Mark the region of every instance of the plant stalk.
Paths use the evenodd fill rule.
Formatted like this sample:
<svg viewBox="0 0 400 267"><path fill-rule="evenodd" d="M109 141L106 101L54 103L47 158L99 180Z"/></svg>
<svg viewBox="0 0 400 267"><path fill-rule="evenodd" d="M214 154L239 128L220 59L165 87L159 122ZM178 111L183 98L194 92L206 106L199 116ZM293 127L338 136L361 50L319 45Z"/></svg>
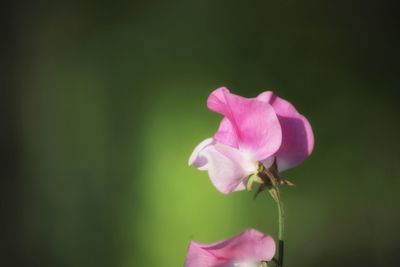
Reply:
<svg viewBox="0 0 400 267"><path fill-rule="evenodd" d="M278 195L277 201L276 201L278 209L278 257L278 267L283 267L284 251L284 211L283 204L281 200L279 189L277 189Z"/></svg>

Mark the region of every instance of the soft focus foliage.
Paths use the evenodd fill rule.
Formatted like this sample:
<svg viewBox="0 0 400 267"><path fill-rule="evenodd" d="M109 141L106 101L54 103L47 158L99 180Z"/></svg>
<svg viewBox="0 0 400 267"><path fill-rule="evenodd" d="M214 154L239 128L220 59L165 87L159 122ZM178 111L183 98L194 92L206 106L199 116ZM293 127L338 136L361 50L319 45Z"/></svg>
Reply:
<svg viewBox="0 0 400 267"><path fill-rule="evenodd" d="M2 220L0 266L95 266L100 267L183 266L188 240L211 242L235 235L243 229L252 227L276 236L275 205L261 196L251 202L251 194L222 195L211 186L205 174L187 166L187 159L195 145L215 131L220 118L206 109L205 102L211 90L225 84L239 95L254 96L269 89L294 103L299 112L310 119L316 138L315 149L311 157L301 165L284 173L284 177L295 183L296 187L282 189L287 217L285 265L300 267L362 266L366 267L395 266L398 262L400 214L398 210L400 178L399 81L397 67L399 61L398 14L395 2L366 0L254 1L205 0L201 1L91 1L5 1L0 11L4 16L1 47L2 87L0 101L2 159L3 163L0 190Z"/></svg>

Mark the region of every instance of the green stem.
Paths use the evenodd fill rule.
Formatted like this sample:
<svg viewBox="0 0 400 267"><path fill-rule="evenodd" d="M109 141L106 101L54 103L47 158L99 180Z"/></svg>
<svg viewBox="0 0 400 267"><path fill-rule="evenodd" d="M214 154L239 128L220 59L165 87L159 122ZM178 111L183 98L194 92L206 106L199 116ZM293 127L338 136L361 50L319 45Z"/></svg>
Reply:
<svg viewBox="0 0 400 267"><path fill-rule="evenodd" d="M278 266L281 267L283 266L284 250L284 213L283 204L281 200L279 189L277 189L278 195L277 201L278 213L278 238L279 242L278 247Z"/></svg>

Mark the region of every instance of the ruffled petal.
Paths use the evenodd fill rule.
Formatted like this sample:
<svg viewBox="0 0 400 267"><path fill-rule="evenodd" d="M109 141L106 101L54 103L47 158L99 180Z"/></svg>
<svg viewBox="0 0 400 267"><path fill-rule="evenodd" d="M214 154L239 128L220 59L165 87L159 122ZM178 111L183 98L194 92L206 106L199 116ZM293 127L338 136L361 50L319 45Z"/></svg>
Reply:
<svg viewBox="0 0 400 267"><path fill-rule="evenodd" d="M227 120L223 120L218 131L215 136L216 140L224 144L239 148L239 149L248 151L254 156L255 160L262 160L274 154L280 148L282 136L280 123L274 110L271 105L264 101L261 101L255 98L250 99L231 94L227 88L221 87L211 93L207 101L207 105L209 109L223 115Z"/></svg>
<svg viewBox="0 0 400 267"><path fill-rule="evenodd" d="M227 240L209 244L203 244L192 241L189 246L184 267L217 267L226 266L231 263L240 262L270 261L273 257L276 249L274 241L271 237L260 232L254 229L247 229L242 233Z"/></svg>
<svg viewBox="0 0 400 267"><path fill-rule="evenodd" d="M278 170L281 171L294 167L304 161L312 152L314 144L314 135L310 123L304 116L299 113L291 103L275 95L270 90L261 94L256 98L272 105L278 117L282 130L282 144L276 155Z"/></svg>
<svg viewBox="0 0 400 267"><path fill-rule="evenodd" d="M190 157L189 164L195 166L200 170L207 170L211 181L218 190L223 193L226 194L245 189L244 183L247 176L257 171L257 164L249 155L244 152L226 145L213 141L210 142L210 139L206 139L197 146Z"/></svg>

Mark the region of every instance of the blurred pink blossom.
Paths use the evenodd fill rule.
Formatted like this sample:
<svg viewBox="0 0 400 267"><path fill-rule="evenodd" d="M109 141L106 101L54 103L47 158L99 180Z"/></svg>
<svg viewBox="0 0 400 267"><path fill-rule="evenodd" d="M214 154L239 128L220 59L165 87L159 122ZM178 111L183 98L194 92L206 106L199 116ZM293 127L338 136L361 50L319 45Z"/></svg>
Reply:
<svg viewBox="0 0 400 267"><path fill-rule="evenodd" d="M186 257L184 267L218 267L239 266L243 267L246 266L259 267L262 261L270 261L273 257L275 253L275 244L273 238L253 229L247 229L240 234L227 240L209 244L203 244L192 241L189 246Z"/></svg>

